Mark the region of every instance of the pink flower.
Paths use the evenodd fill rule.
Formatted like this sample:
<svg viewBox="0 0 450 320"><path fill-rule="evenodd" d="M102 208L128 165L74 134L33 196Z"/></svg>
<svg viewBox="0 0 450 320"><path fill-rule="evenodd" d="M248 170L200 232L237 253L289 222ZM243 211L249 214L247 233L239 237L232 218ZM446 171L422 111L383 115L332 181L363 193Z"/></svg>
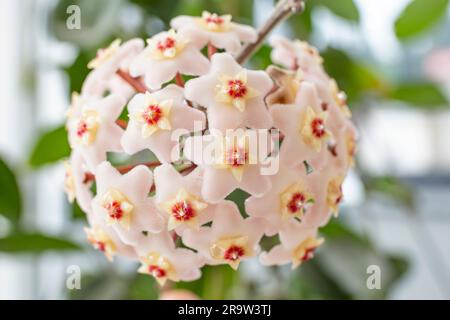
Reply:
<svg viewBox="0 0 450 320"><path fill-rule="evenodd" d="M164 164L154 169L156 192L155 201L157 205L164 214L168 216L168 229L169 231L175 228L179 231L185 230L186 227L196 229L200 226L212 220L216 206L208 203L201 197L202 177L202 171L199 167L186 176L181 175L171 164Z"/></svg>
<svg viewBox="0 0 450 320"><path fill-rule="evenodd" d="M164 227L164 221L158 212L154 204L152 199L148 197L153 181L152 172L146 167L141 165L136 167L125 175L121 175L109 162L102 162L95 171L96 179L97 194L92 203L94 213L101 214L107 223L112 226L119 236L122 241L126 244L134 246L138 244L138 239L143 232L150 232L157 233L162 231Z"/></svg>
<svg viewBox="0 0 450 320"><path fill-rule="evenodd" d="M424 71L427 77L433 81L444 83L448 82L450 79L450 48L439 48L441 49L436 49L431 52L426 56L424 64Z"/></svg>
<svg viewBox="0 0 450 320"><path fill-rule="evenodd" d="M169 233L164 231L159 234L150 234L140 236L136 250L140 258L141 264L139 272L144 274L148 274L154 277L161 286L168 280L173 281L192 281L200 278L201 274L200 269L204 264L204 259L193 251L183 248L176 248L174 243Z"/></svg>
<svg viewBox="0 0 450 320"><path fill-rule="evenodd" d="M293 166L304 161L309 162L315 168L321 167L327 152L327 142L333 136L328 128L328 113L322 110L320 104L318 96L314 86L306 82L301 82L296 104L290 105L273 105L270 110L274 123L275 127L279 128L285 136L280 151L280 157L282 162L289 166Z"/></svg>
<svg viewBox="0 0 450 320"><path fill-rule="evenodd" d="M108 48L99 50L96 58L89 63L89 68L94 69L87 77L82 88L82 95L90 97L102 97L108 90L112 93L120 94L127 98L133 93L132 88L118 76L115 73L120 70L127 71L132 60L144 49L144 42L140 39L132 39L121 45L121 40L115 40Z"/></svg>
<svg viewBox="0 0 450 320"><path fill-rule="evenodd" d="M266 219L268 227L266 233L270 236L276 234L283 224L293 219L298 219L302 220L311 214L314 214L315 199L322 190L317 190L317 183L314 182L321 176L316 172L307 175L304 165L300 165L294 168L281 168L276 175L271 176L272 188L263 196L258 198L253 196L247 199L245 203L246 212L251 216Z"/></svg>
<svg viewBox="0 0 450 320"><path fill-rule="evenodd" d="M128 105L129 116L130 120L121 142L124 149L129 155L145 149L150 149L158 158L161 162L172 162L178 160L179 156L178 149L178 136L174 136L174 131L180 131L184 134L205 128L205 116L203 112L190 107L185 104L183 94L183 89L175 85L170 85L161 90L153 93L138 94L132 99Z"/></svg>
<svg viewBox="0 0 450 320"><path fill-rule="evenodd" d="M241 261L254 257L259 252L259 248L258 244L264 232L264 223L262 219L254 218L243 219L235 203L229 201L225 201L219 205L213 223L211 227L203 227L197 231L187 229L183 235L183 240L184 244L198 251L201 255L205 257L208 264L212 265L223 264L229 264L233 269L237 269Z"/></svg>
<svg viewBox="0 0 450 320"><path fill-rule="evenodd" d="M357 130L353 124L349 120L346 124L346 126L340 129L334 134L335 138L332 144L330 144L328 148L330 152L329 151L328 156L327 166L332 168L338 173L345 175L349 169L354 166L355 162L354 158L356 153L356 143L358 136Z"/></svg>
<svg viewBox="0 0 450 320"><path fill-rule="evenodd" d="M285 67L294 70L299 68L305 71L310 70L317 72L319 67L321 67L323 60L320 56L316 48L312 47L308 43L298 40L292 41L282 36L273 36L270 40L270 44L273 48L271 55L272 61Z"/></svg>
<svg viewBox="0 0 450 320"><path fill-rule="evenodd" d="M231 21L232 19L231 15L225 15L221 16L204 11L201 17L179 16L171 20L171 25L172 27L188 35L190 39L201 47L203 47L209 43L217 48L224 49L231 53L236 53L241 47L241 42L254 42L257 38L257 33L252 27L235 23Z"/></svg>
<svg viewBox="0 0 450 320"><path fill-rule="evenodd" d="M279 234L281 244L275 246L268 252L263 252L260 256L261 263L265 265L283 265L292 262L292 269L296 268L303 263L313 258L316 250L324 241L323 239L317 237L317 228L308 228L293 219L291 222L287 223Z"/></svg>
<svg viewBox="0 0 450 320"><path fill-rule="evenodd" d="M80 207L85 213L89 213L92 211L91 206L91 202L93 198L92 193L90 189L92 183L86 181L86 174L88 171L86 167L85 162L82 156L79 152L74 151L71 155L70 160L64 163L66 173L65 178L64 186L68 197L69 202L73 202L75 199Z"/></svg>
<svg viewBox="0 0 450 320"><path fill-rule="evenodd" d="M310 207L308 212L304 215L301 221L302 225L308 228L324 227L332 216L337 217L339 210L339 206L343 201L342 183L343 183L345 177L345 173L340 172L331 166L326 168L314 170L311 174L308 175L308 185L314 198L314 204Z"/></svg>
<svg viewBox="0 0 450 320"><path fill-rule="evenodd" d="M187 158L197 164L204 169L202 191L202 197L209 202L216 203L222 200L236 188L242 189L255 196L261 196L267 192L271 186L269 177L262 174L262 168L265 164L265 159L272 149L272 145L270 145L270 136L267 134L265 138L256 134L258 132L251 130L237 130L224 135L213 134L202 136L195 136L187 138L185 142L184 153Z"/></svg>
<svg viewBox="0 0 450 320"><path fill-rule="evenodd" d="M190 80L186 84L185 94L187 99L207 108L209 127L218 129L223 131L227 129L234 129L240 126L246 126L252 128L259 128L266 129L271 127L272 122L264 101L265 96L272 89L273 85L272 81L265 71L252 71L244 69L236 62L232 56L226 53L220 53L213 55L211 62L211 68L208 74L195 79Z"/></svg>
<svg viewBox="0 0 450 320"><path fill-rule="evenodd" d="M173 79L177 73L196 76L204 74L208 71L209 65L209 60L201 53L199 48L181 33L171 30L168 32L163 32L156 35L152 38L148 40L148 45L144 51L136 58L130 66L130 74L135 77L144 76L144 80L147 86L153 90L157 90L165 83Z"/></svg>
<svg viewBox="0 0 450 320"><path fill-rule="evenodd" d="M88 240L94 248L104 253L108 260L113 261L114 255L122 256L134 260L137 258L134 248L128 245L124 244L113 227L107 224L102 214L98 211L88 213L87 216L90 227L84 227Z"/></svg>
<svg viewBox="0 0 450 320"><path fill-rule="evenodd" d="M89 170L93 172L96 166L106 159L106 152L122 152L120 141L123 131L115 122L120 115L126 102L124 98L118 95L110 95L100 100L89 98L75 96L74 100L72 106L68 113L67 128L69 136L69 141L72 149L81 154L85 160Z"/></svg>

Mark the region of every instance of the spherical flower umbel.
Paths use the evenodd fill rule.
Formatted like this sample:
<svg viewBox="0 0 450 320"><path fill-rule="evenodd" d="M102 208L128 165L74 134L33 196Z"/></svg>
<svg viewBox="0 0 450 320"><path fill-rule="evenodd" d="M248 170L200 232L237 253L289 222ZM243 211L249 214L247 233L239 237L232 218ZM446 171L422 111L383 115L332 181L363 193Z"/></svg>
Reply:
<svg viewBox="0 0 450 320"><path fill-rule="evenodd" d="M151 276L161 285L169 281L192 281L200 278L203 265L228 265L236 270L246 260L257 259L264 265L282 265L290 263L294 269L312 258L324 241L320 236L321 228L338 215L340 205L345 199L343 185L347 172L354 164L357 136L345 94L325 72L319 52L305 42L278 37L271 39L273 64L262 70L251 70L251 63L244 66L238 51L257 43L258 35L253 28L233 22L230 15L205 12L199 17L182 16L173 18L170 31L160 33L147 40L147 47L141 39L133 39L123 43L118 40L99 52L89 65L92 69L79 94L74 94L67 116L67 129L72 153L65 165L66 172L64 186L70 202L76 201L87 216L86 234L89 243L112 261L115 257L126 257L140 263L135 271ZM268 246L272 241L261 241L278 235L279 244Z"/></svg>

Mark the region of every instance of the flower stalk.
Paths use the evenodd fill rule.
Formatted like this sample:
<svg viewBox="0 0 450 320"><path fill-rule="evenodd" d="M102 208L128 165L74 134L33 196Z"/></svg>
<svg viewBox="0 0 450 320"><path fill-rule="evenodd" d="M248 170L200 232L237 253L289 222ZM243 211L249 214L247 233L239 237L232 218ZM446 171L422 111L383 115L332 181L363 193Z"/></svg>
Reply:
<svg viewBox="0 0 450 320"><path fill-rule="evenodd" d="M236 61L243 64L256 52L265 40L270 32L278 25L292 15L298 13L303 13L305 6L305 0L280 0L276 6L273 12L265 23L258 31L258 37L256 41L248 44L243 47L240 53L236 56Z"/></svg>

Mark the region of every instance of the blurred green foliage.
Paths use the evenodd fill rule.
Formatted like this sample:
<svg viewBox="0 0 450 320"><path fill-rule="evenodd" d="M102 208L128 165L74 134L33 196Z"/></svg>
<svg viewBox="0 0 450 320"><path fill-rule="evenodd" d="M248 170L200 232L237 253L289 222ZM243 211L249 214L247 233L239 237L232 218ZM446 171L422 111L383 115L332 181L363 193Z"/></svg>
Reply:
<svg viewBox="0 0 450 320"><path fill-rule="evenodd" d="M402 14L400 15L395 24L395 32L398 37L403 40L409 39L420 34L434 26L445 16L449 2L449 0L413 0L406 8Z"/></svg>
<svg viewBox="0 0 450 320"><path fill-rule="evenodd" d="M37 254L49 251L67 251L80 250L79 246L71 241L58 237L53 237L46 235L35 233L16 232L0 239L0 252L7 253L30 253Z"/></svg>
<svg viewBox="0 0 450 320"><path fill-rule="evenodd" d="M0 157L0 184L1 188L0 197L0 214L10 220L11 223L16 224L19 222L21 212L22 204L21 194L19 188L16 177L15 177L14 173Z"/></svg>
<svg viewBox="0 0 450 320"><path fill-rule="evenodd" d="M61 126L50 130L42 134L38 139L34 147L30 156L29 161L30 166L34 168L38 168L44 165L58 161L69 156L70 154L70 147L68 142L67 133L65 127Z"/></svg>

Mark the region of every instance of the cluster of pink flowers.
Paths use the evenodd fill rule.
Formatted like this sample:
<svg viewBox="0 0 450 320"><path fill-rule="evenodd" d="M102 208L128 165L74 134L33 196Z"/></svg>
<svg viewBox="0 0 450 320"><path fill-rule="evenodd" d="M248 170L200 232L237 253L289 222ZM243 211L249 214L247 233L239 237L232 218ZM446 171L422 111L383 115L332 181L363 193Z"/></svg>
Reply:
<svg viewBox="0 0 450 320"><path fill-rule="evenodd" d="M315 49L303 42L276 37L271 40L273 65L264 71L248 70L235 61L235 57L243 45L256 41L258 35L253 28L232 22L231 16L205 13L200 17L180 16L172 20L170 31L157 34L145 43L137 38L124 43L116 39L108 48L100 50L97 56L89 65L92 71L87 78L80 94L74 94L68 114L67 127L72 153L66 164L65 188L70 201L76 201L87 215L89 227L85 229L90 243L112 260L115 255L141 261L139 272L152 275L162 284L166 281L190 281L200 278L203 265L227 264L236 270L242 260L258 257L263 265L280 265L292 263L292 268L311 258L323 241L318 235L320 227L324 226L332 215L336 216L342 198L342 183L355 154L356 131L351 121L345 95L323 70L321 58ZM109 160L109 153L120 153L131 156L149 149L159 161L115 168ZM278 129L281 134L258 143L271 145L263 156L256 157L247 134L254 131L271 132ZM212 144L219 145L214 164L204 160L193 147ZM250 195L245 202L245 215L228 197L235 189L242 189ZM278 236L280 243L264 252L259 244L264 237ZM260 169L267 159L276 159L279 166L268 175ZM206 46L209 50L208 57L201 52ZM240 129L241 135L232 135Z"/></svg>

